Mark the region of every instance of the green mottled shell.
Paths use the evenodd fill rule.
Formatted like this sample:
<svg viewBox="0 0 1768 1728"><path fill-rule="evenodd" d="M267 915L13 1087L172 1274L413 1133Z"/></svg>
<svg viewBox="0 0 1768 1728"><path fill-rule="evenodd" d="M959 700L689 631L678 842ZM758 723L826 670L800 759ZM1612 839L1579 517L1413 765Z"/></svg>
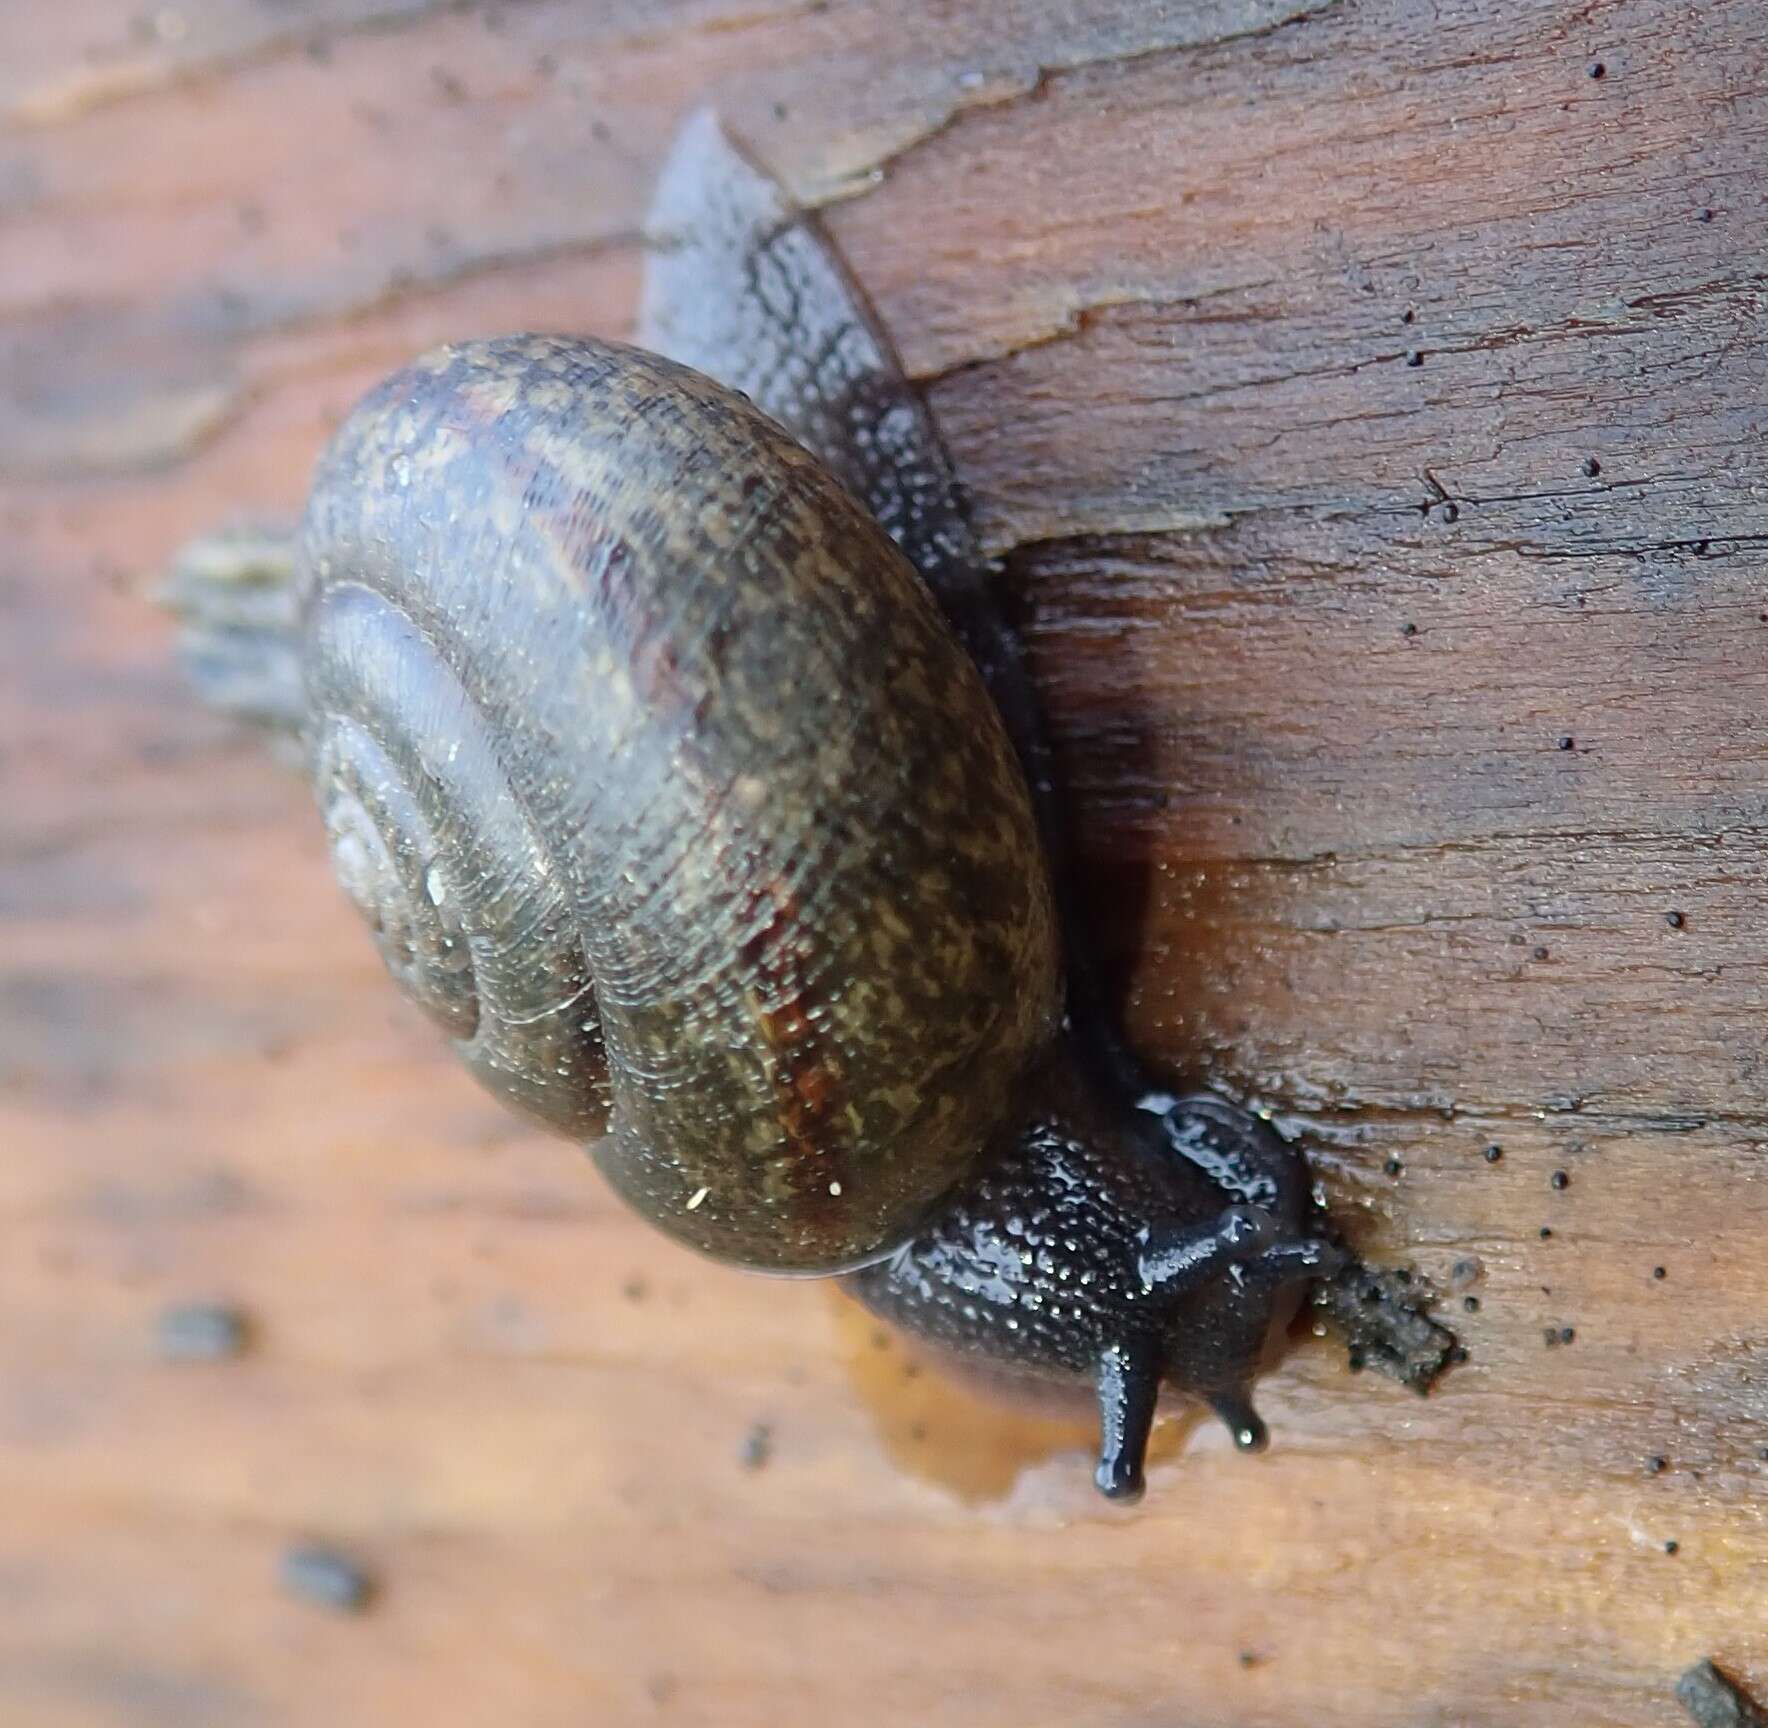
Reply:
<svg viewBox="0 0 1768 1728"><path fill-rule="evenodd" d="M1058 933L1028 794L1015 754L973 666L902 553L824 467L742 397L657 356L593 341L521 337L438 350L378 388L348 419L323 459L305 524L305 662L315 776L340 875L374 926L390 968L490 1086L534 1116L587 1142L617 1190L660 1227L707 1253L762 1269L825 1272L866 1262L901 1243L1007 1125L1026 1070L1052 1038L1059 1010Z"/></svg>

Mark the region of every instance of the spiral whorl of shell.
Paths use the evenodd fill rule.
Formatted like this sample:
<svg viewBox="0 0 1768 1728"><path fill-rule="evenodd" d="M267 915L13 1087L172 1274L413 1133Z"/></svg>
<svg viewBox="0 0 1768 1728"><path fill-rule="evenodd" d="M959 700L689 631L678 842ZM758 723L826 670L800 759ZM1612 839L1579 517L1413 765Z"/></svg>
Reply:
<svg viewBox="0 0 1768 1728"><path fill-rule="evenodd" d="M305 647L312 763L340 877L373 926L391 972L447 1031L485 1083L549 1124L587 1140L617 1189L662 1227L707 1252L767 1269L821 1271L857 1264L895 1247L1010 1119L1015 1087L1052 1035L1060 998L1055 917L1023 775L975 670L901 552L819 463L738 395L657 356L592 341L520 337L437 351L378 388L344 424L323 461L304 528Z"/></svg>

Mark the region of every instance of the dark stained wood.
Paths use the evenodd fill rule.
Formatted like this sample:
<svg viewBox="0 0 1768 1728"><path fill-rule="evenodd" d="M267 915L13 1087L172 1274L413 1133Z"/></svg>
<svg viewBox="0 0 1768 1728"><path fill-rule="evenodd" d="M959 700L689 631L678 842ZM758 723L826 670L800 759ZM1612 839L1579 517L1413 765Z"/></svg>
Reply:
<svg viewBox="0 0 1768 1728"><path fill-rule="evenodd" d="M72 0L0 12L0 1714L5 1725L899 1721L981 1724L1654 1724L1678 1721L1674 1679L1701 1656L1768 1693L1768 1081L1760 887L1768 859L1766 16L1751 0L1297 0L1159 5L762 0L509 4ZM756 1281L692 1261L621 1214L577 1154L506 1121L397 999L332 885L302 789L181 690L152 592L174 547L221 518L291 512L325 430L370 381L432 341L514 327L630 329L650 177L681 115L707 99L825 219L928 395L1025 619L1076 808L1092 904L1139 1043L1174 1067L1260 1101L1301 1134L1358 1245L1437 1279L1473 1359L1422 1403L1305 1338L1263 1391L1277 1446L1244 1461L1211 1428L1171 1424L1138 1512L1094 1500L1078 1428L996 1411L914 1367L824 1286ZM277 1556L300 1540L336 1545L379 1582L368 1614L342 1619L278 1591ZM185 1301L237 1302L254 1326L238 1361L162 1362L155 1321Z"/></svg>

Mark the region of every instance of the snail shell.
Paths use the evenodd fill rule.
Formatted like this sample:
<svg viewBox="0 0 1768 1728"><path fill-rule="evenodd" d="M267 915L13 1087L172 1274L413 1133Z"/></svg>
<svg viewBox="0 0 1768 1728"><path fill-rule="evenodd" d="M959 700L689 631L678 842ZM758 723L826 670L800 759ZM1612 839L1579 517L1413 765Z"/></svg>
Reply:
<svg viewBox="0 0 1768 1728"><path fill-rule="evenodd" d="M1036 700L927 410L817 227L703 115L685 126L660 185L641 325L646 342L695 367L603 343L527 336L439 351L383 385L349 418L321 464L298 556L277 536L219 536L188 551L171 585L191 677L216 707L304 734L339 875L369 920L389 967L494 1091L590 1147L619 1192L661 1227L702 1250L764 1270L847 1271L851 1294L927 1346L983 1366L992 1383L1090 1388L1100 1416L1099 1488L1134 1498L1161 1385L1207 1400L1246 1450L1264 1442L1249 1390L1268 1339L1314 1283L1365 1359L1422 1388L1453 1355L1453 1337L1321 1235L1304 1163L1263 1121L1214 1097L1167 1094L1124 1043L1084 940L1071 949L1062 1036L1056 907L1074 916L1072 881Z"/></svg>
<svg viewBox="0 0 1768 1728"><path fill-rule="evenodd" d="M384 383L351 414L322 460L303 529L305 663L312 766L339 876L373 928L389 969L490 1087L548 1125L585 1140L619 1193L665 1230L707 1253L760 1268L817 1273L863 1264L903 1242L1013 1115L1012 1097L1054 1034L1061 999L1055 910L1024 775L974 666L899 548L818 461L745 400L681 365L613 344L530 335L439 350Z"/></svg>

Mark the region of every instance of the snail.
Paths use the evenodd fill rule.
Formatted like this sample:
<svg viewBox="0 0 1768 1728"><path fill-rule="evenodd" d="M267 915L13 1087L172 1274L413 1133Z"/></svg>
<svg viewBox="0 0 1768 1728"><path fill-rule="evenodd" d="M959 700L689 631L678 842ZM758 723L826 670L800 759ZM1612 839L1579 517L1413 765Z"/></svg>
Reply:
<svg viewBox="0 0 1768 1728"><path fill-rule="evenodd" d="M709 1256L771 1273L837 1276L873 1312L932 1349L979 1362L995 1379L1088 1389L1100 1412L1099 1489L1134 1499L1161 1386L1209 1403L1246 1450L1265 1443L1249 1388L1273 1329L1349 1257L1321 1231L1304 1163L1262 1120L1211 1095L1174 1098L1148 1080L1117 1034L1079 942L1055 791L1034 697L931 420L861 298L813 223L703 115L684 128L657 192L639 348L577 337L521 336L449 346L413 362L356 406L320 460L293 563L293 605L274 580L254 591L207 568L185 590L228 599L193 625L193 667L210 695L298 723L339 879L370 925L389 971L488 1087L530 1117L586 1146L616 1192L668 1235Z"/></svg>

